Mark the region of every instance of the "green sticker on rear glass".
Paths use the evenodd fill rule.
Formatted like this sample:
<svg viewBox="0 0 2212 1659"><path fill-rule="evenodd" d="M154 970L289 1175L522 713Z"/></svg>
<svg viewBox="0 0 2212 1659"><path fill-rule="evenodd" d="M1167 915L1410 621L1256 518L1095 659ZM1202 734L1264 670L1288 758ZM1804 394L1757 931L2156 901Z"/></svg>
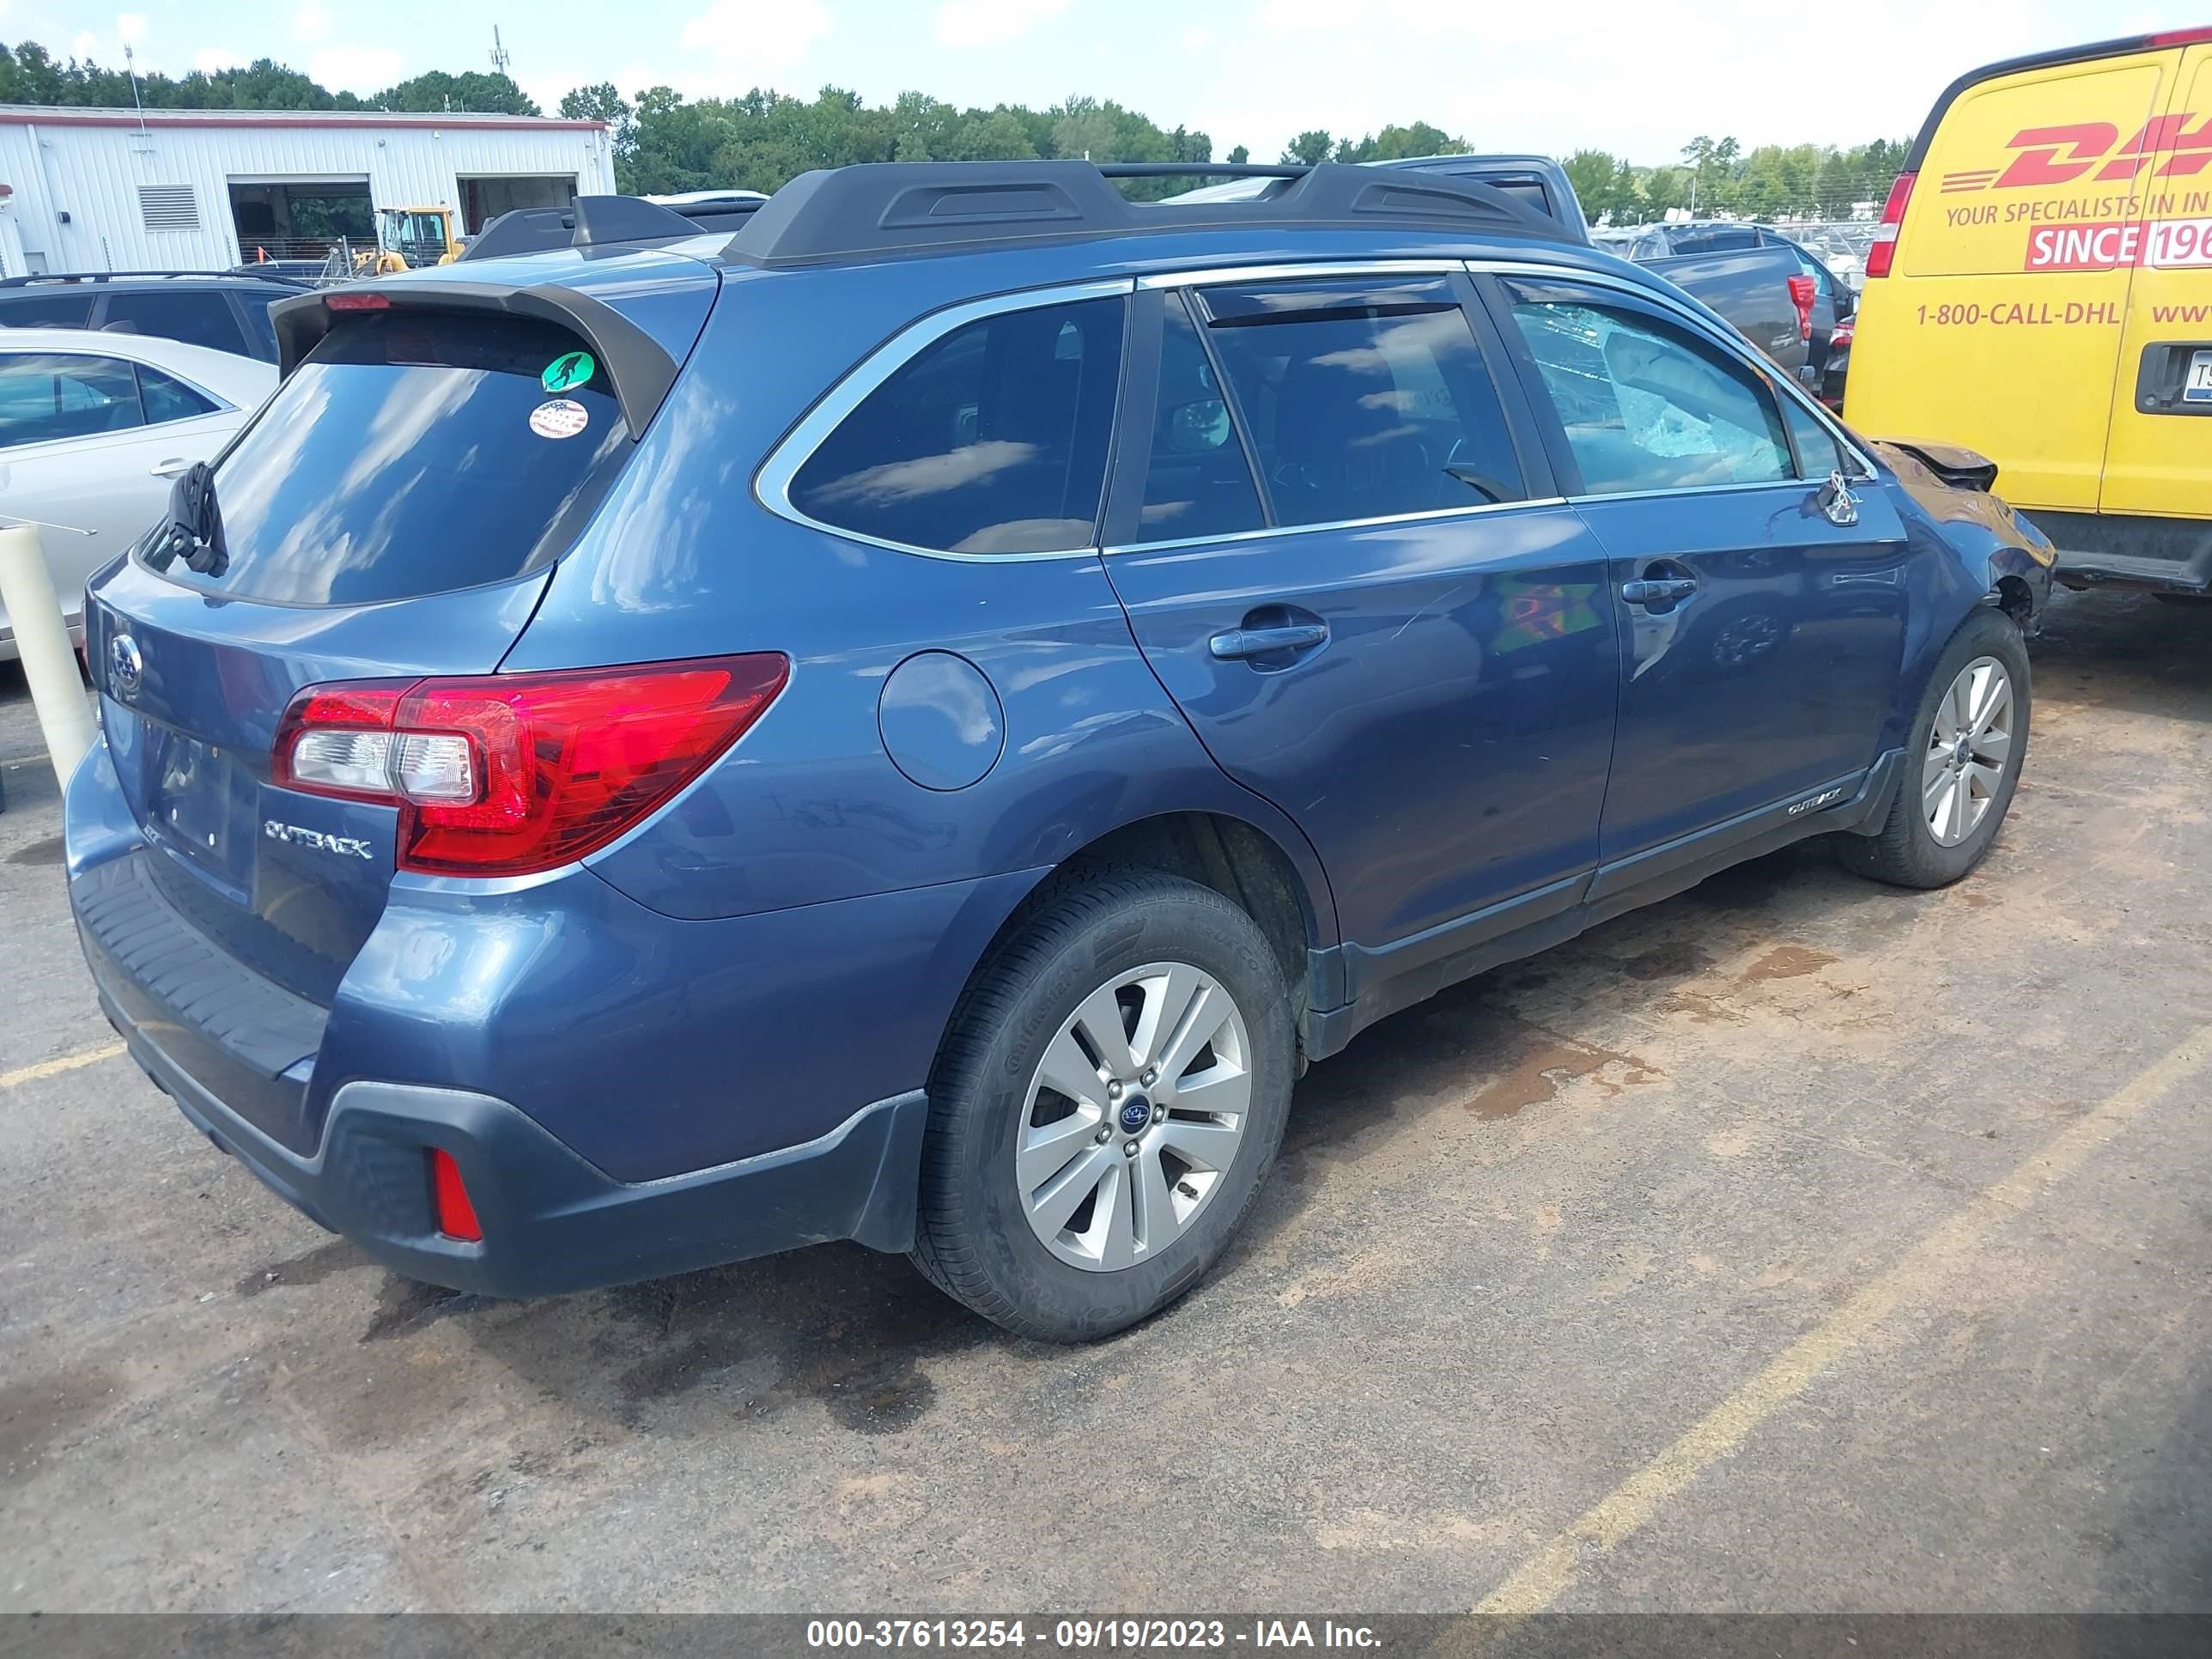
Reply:
<svg viewBox="0 0 2212 1659"><path fill-rule="evenodd" d="M585 384L592 379L596 370L595 360L588 352L573 351L556 359L544 370L540 381L548 393L558 393Z"/></svg>

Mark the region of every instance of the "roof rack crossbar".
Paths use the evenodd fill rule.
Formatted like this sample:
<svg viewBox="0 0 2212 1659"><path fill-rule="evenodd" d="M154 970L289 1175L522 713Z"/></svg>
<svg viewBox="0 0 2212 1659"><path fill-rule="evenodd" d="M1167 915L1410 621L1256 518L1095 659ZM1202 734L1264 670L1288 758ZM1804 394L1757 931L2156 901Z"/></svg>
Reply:
<svg viewBox="0 0 2212 1659"><path fill-rule="evenodd" d="M1572 232L1507 193L1469 178L1335 163L1294 164L1109 163L1054 160L1014 162L867 163L802 173L758 209L721 252L729 261L774 268L848 258L973 251L989 246L1177 230L1272 228L1372 229L1383 227L1574 242ZM1242 201L1133 202L1115 187L1114 179L1214 173L1288 179L1284 188Z"/></svg>
<svg viewBox="0 0 2212 1659"><path fill-rule="evenodd" d="M0 288L17 288L42 284L90 283L98 283L113 281L150 279L183 279L203 280L212 277L240 277L294 286L294 280L276 274L225 268L222 270L159 270L33 273L0 278Z"/></svg>

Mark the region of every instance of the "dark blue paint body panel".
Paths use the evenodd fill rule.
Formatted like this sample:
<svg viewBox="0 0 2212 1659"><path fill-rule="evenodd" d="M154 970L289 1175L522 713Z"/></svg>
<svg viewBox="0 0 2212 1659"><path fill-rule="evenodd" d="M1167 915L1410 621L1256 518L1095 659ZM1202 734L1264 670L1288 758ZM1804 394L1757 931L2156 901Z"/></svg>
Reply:
<svg viewBox="0 0 2212 1659"><path fill-rule="evenodd" d="M1878 823L1901 772L1897 753L1936 655L1975 605L2048 593L2049 544L1998 501L1946 488L1911 458L1886 450L1854 532L1808 511L1808 485L1614 501L1553 501L1188 544L1016 559L934 557L864 543L779 516L753 494L763 459L850 368L922 315L990 294L1188 266L1494 255L1632 276L1633 268L1585 248L1284 230L1194 233L787 271L715 266L716 238L645 252L562 252L444 268L424 280L571 285L618 309L684 368L593 514L557 563L514 582L373 606L289 607L210 599L125 562L94 582L88 648L127 630L145 663L131 696L103 680L103 738L69 786L66 845L71 895L105 1007L185 1114L285 1196L414 1277L510 1294L618 1281L833 1237L898 1249L909 1242L931 1069L959 994L1040 882L1102 837L1169 814L1207 814L1251 827L1292 872L1310 967L1301 1040L1318 1057L1394 1007L1791 837ZM308 684L645 663L751 652L786 655L789 684L737 744L655 814L580 864L502 880L395 874L396 810L272 787L269 754L285 703ZM483 1246L439 1238L429 1223L428 1148L459 1159L489 1230ZM1289 618L1326 632L1282 659L1215 657L1212 637ZM1670 613L1624 602L1620 586L1668 560L1696 576L1697 593ZM1545 393L1524 373L1502 400L1523 428Z"/></svg>

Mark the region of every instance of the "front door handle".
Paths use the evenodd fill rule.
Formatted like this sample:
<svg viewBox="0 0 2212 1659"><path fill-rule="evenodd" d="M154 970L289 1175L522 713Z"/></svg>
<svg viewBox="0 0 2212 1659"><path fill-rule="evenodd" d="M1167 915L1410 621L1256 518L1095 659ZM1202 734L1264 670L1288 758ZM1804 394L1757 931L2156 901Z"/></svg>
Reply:
<svg viewBox="0 0 2212 1659"><path fill-rule="evenodd" d="M165 478L174 479L191 469L193 463L186 458L172 458L160 462L150 469L151 476Z"/></svg>
<svg viewBox="0 0 2212 1659"><path fill-rule="evenodd" d="M1210 652L1215 659L1225 660L1245 659L1277 653L1307 649L1325 642L1328 631L1325 623L1315 623L1230 630L1212 636L1209 642Z"/></svg>
<svg viewBox="0 0 2212 1659"><path fill-rule="evenodd" d="M1699 586L1695 578L1649 578L1632 580L1623 584L1620 590L1622 599L1628 604L1651 606L1669 606L1692 595Z"/></svg>

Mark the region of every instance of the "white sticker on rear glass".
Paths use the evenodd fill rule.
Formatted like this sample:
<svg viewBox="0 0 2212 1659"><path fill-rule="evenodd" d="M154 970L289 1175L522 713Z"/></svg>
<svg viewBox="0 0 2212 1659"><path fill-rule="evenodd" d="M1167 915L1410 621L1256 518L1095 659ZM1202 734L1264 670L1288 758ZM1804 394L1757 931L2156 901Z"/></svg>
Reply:
<svg viewBox="0 0 2212 1659"><path fill-rule="evenodd" d="M584 431L588 422L588 412L584 405L572 399L556 398L535 406L529 417L530 428L538 434L547 439L566 439Z"/></svg>

